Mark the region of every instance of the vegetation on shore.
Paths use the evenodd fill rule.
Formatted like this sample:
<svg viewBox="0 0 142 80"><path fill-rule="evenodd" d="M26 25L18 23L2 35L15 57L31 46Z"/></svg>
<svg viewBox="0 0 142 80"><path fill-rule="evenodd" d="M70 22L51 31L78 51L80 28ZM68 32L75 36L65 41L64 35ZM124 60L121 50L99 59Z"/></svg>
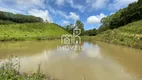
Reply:
<svg viewBox="0 0 142 80"><path fill-rule="evenodd" d="M139 21L135 22L134 22L127 25L121 27L117 29L109 30L103 32L99 34L92 39L105 42L116 44L119 44L131 47L142 49L142 20Z"/></svg>
<svg viewBox="0 0 142 80"><path fill-rule="evenodd" d="M106 42L115 44L119 44L131 47L142 49L142 0L138 0L137 2L134 2L128 5L129 6L123 9L121 9L115 13L108 16L102 19L101 22L102 23L98 30L95 30L95 29L86 31L86 34L90 36L92 36L92 33L97 35L94 37L89 37L91 38L86 37L84 38L88 38L84 40L87 40L88 39ZM93 32L92 32L93 30L95 31Z"/></svg>
<svg viewBox="0 0 142 80"><path fill-rule="evenodd" d="M137 2L134 2L128 5L128 7L121 9L115 13L106 17L101 20L102 25L100 27L98 30L98 32L102 32L110 29L115 29L120 27L124 27L123 26L133 22L138 21L142 19L142 0L138 0Z"/></svg>
<svg viewBox="0 0 142 80"><path fill-rule="evenodd" d="M19 72L20 68L20 64L17 59L16 61L14 60L13 62L12 58L8 58L10 59L8 60L1 65L0 68L0 80L46 80L45 74L44 76L40 71L40 65L38 68L37 72L35 73L30 74L22 73Z"/></svg>
<svg viewBox="0 0 142 80"><path fill-rule="evenodd" d="M61 35L69 33L67 32L59 26L53 23L25 23L23 24L14 24L4 25L0 25L0 41L17 41L32 40L49 40L60 38Z"/></svg>

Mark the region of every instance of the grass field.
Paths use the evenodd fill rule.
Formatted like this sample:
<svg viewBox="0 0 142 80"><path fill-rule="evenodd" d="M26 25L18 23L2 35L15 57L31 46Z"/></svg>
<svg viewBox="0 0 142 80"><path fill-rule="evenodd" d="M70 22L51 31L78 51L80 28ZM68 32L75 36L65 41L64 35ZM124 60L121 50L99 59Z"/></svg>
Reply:
<svg viewBox="0 0 142 80"><path fill-rule="evenodd" d="M100 41L102 41L110 43L125 45L131 47L138 48L142 49L142 20L140 21L134 22L127 25L121 27L117 29L112 30L108 30L104 32L101 32L103 33L97 35L94 39Z"/></svg>
<svg viewBox="0 0 142 80"><path fill-rule="evenodd" d="M0 25L0 41L17 41L21 40L19 41L28 40L43 40L54 39L58 38L63 34L67 34L67 32L57 25L52 23L26 23L22 24L14 24Z"/></svg>

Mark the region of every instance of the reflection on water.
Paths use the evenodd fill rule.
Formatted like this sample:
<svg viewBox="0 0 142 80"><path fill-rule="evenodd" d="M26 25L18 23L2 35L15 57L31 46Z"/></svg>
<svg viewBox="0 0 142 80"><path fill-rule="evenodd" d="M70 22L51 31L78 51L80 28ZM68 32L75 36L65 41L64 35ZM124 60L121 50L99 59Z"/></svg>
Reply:
<svg viewBox="0 0 142 80"><path fill-rule="evenodd" d="M27 53L32 55L23 55L23 53L19 53L20 58L21 66L20 72L24 72L29 73L34 72L37 70L39 63L41 66L41 71L46 75L48 75L57 78L61 80L141 80L142 78L142 69L139 68L142 67L141 63L142 59L138 56L142 56L142 51L124 47L123 46L119 46L102 43L93 44L86 42L83 43L84 48L83 50L78 52L71 50L67 51L55 49L57 48L55 47L60 45L58 41L53 42L55 41L48 42L44 41L46 42L34 42L34 44L30 44L30 42L27 43L29 44L22 44L21 42L20 46L26 47L26 45L27 45L28 49L19 48L9 48L7 49L2 47L0 50L1 55L7 53L1 53L3 52L7 52L4 50L8 50L7 56L8 55L17 51L26 53L25 49L26 50L29 50L30 53ZM9 45L14 45L15 43L11 44ZM50 44L54 42L54 45ZM29 46L34 46L32 47L28 47ZM133 66L133 65L137 65L138 66ZM3 60L2 57L1 60ZM37 53L35 54L32 53Z"/></svg>

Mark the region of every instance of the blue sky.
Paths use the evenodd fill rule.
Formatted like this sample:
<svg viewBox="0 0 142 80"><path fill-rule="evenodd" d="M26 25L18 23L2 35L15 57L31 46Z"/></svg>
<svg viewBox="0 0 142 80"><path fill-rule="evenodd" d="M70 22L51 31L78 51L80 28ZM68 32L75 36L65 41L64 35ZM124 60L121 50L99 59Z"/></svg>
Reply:
<svg viewBox="0 0 142 80"><path fill-rule="evenodd" d="M63 26L68 24L73 23L77 20L81 20L84 24L85 31L86 30L96 28L97 28L101 25L100 21L102 18L114 13L118 10L127 6L131 3L136 1L138 0L0 0L0 10L2 11L6 11L14 13L26 14L27 15L32 15L43 18L44 20L48 20L49 22L53 22Z"/></svg>

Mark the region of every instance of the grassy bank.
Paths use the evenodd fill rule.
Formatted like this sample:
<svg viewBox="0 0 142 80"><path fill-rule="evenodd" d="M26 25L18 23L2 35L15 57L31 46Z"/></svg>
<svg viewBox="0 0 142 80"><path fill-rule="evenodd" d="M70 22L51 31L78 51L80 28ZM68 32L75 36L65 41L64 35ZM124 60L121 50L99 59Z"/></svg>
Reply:
<svg viewBox="0 0 142 80"><path fill-rule="evenodd" d="M67 32L57 25L52 23L26 23L22 24L14 24L0 25L0 41L16 41L31 40L46 40L60 38L61 35L66 34L67 34Z"/></svg>
<svg viewBox="0 0 142 80"><path fill-rule="evenodd" d="M117 44L125 45L131 47L142 49L142 20L140 21L134 22L127 25L121 27L117 29L112 30L108 30L99 34L95 37L93 38L96 40L110 43Z"/></svg>

